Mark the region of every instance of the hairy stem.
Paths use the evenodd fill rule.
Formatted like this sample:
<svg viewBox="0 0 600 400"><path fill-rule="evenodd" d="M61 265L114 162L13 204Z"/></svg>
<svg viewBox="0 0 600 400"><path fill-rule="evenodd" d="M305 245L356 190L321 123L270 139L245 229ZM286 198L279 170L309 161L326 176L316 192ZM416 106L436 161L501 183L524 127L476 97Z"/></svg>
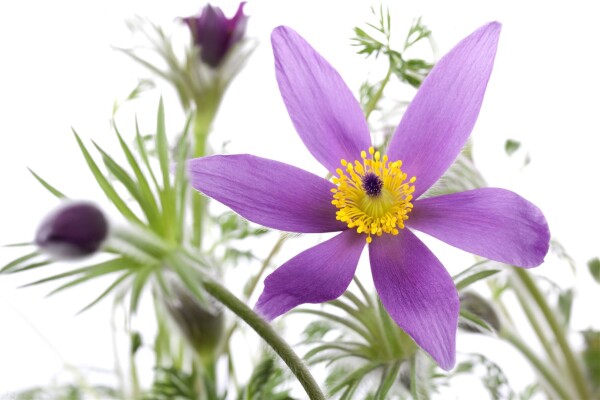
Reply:
<svg viewBox="0 0 600 400"><path fill-rule="evenodd" d="M585 400L590 398L587 384L580 365L576 359L567 341L565 333L543 295L528 272L519 268L514 268L516 276L523 284L526 289L530 294L542 313L555 337L566 362L567 370L572 379L580 399Z"/></svg>
<svg viewBox="0 0 600 400"><path fill-rule="evenodd" d="M324 400L325 397L312 375L304 363L284 339L274 330L270 324L263 319L230 292L222 285L212 280L206 279L203 283L203 287L216 299L247 323L281 358L286 363L303 387L311 400L317 399Z"/></svg>
<svg viewBox="0 0 600 400"><path fill-rule="evenodd" d="M377 91L369 101L366 105L364 111L366 120L368 120L370 115L375 109L378 103L381 99L385 88L391 76L392 72L392 66L391 61L386 75L381 82L379 87Z"/></svg>
<svg viewBox="0 0 600 400"><path fill-rule="evenodd" d="M547 384L551 387L559 398L565 400L570 400L572 397L566 392L564 387L561 385L560 380L553 374L550 371L546 366L529 348L529 347L514 335L508 332L502 332L501 336L515 347L534 367L542 376Z"/></svg>
<svg viewBox="0 0 600 400"><path fill-rule="evenodd" d="M192 154L194 158L206 156L206 150L207 140L214 117L214 113L198 110L197 109L194 124L194 150ZM205 197L201 194L195 191L192 195L192 212L193 220L192 241L192 245L198 248L200 248L202 244L202 230L203 220L207 203Z"/></svg>

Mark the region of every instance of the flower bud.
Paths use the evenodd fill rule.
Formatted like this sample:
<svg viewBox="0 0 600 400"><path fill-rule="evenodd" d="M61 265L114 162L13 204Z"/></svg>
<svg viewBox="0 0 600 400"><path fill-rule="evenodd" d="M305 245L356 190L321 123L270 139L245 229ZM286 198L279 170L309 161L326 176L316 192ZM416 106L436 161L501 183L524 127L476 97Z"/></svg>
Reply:
<svg viewBox="0 0 600 400"><path fill-rule="evenodd" d="M81 258L95 253L100 247L108 235L109 228L107 220L101 210L93 203L81 201L70 201L63 204L54 210L43 220L36 233L35 242L38 247L56 259L65 260Z"/></svg>
<svg viewBox="0 0 600 400"><path fill-rule="evenodd" d="M485 322L496 331L500 331L501 325L500 320L491 303L483 297L472 291L469 291L460 293L460 298L461 308L475 315ZM481 328L475 325L467 323L464 321L459 321L459 327L468 332L477 333L484 333Z"/></svg>
<svg viewBox="0 0 600 400"><path fill-rule="evenodd" d="M224 334L224 316L222 307L216 302L206 305L200 304L192 294L179 282L171 278L168 282L171 291L171 295L165 295L163 299L165 305L168 312L184 336L200 356L209 357L213 357L218 346Z"/></svg>
<svg viewBox="0 0 600 400"><path fill-rule="evenodd" d="M227 18L219 7L214 7L209 4L204 7L198 15L185 18L182 19L188 26L191 32L194 44L200 48L200 59L213 68L217 68L231 48L237 43L241 41L245 33L248 18L243 12L243 8L246 2L241 2L236 13L231 19Z"/></svg>

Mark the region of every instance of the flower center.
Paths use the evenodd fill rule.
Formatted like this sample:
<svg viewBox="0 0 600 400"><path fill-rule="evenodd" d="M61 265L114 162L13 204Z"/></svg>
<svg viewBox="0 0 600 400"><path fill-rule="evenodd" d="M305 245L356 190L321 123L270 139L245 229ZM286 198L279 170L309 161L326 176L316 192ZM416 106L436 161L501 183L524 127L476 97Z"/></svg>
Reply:
<svg viewBox="0 0 600 400"><path fill-rule="evenodd" d="M350 163L342 159L341 163L345 170L340 168L336 170L338 177L334 177L333 182L338 186L332 189L333 197L332 204L338 208L336 219L346 223L349 228L356 228L357 233L363 233L367 235L366 242L371 243L373 235L380 236L385 232L396 236L404 226L404 221L408 219L408 214L413 208L411 201L413 197L415 177L410 178L407 182L407 175L401 171L402 161L388 162L388 157L370 147L368 159L366 150L361 152L361 159Z"/></svg>

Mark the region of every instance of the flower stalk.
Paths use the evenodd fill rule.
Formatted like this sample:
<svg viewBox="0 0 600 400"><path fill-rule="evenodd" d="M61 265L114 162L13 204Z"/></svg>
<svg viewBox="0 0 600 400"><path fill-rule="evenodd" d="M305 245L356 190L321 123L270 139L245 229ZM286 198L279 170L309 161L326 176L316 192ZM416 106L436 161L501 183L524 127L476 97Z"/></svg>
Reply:
<svg viewBox="0 0 600 400"><path fill-rule="evenodd" d="M572 398L561 384L559 379L549 370L542 360L541 360L533 353L529 347L513 334L505 330L500 333L500 336L513 345L536 369L545 380L545 381L554 391L559 398L565 400L569 400Z"/></svg>
<svg viewBox="0 0 600 400"><path fill-rule="evenodd" d="M386 75L380 84L377 91L369 100L369 101L364 108L365 119L368 120L371 114L376 108L383 95L383 92L389 81L393 72L393 64L390 62Z"/></svg>
<svg viewBox="0 0 600 400"><path fill-rule="evenodd" d="M272 326L253 311L223 286L217 282L211 279L207 279L202 283L207 292L247 323L281 358L288 366L305 390L308 396L312 400L324 400L325 397L309 370L301 359L284 339L274 330Z"/></svg>
<svg viewBox="0 0 600 400"><path fill-rule="evenodd" d="M210 131L212 123L215 117L218 106L211 107L209 111L201 109L197 106L195 114L194 127L194 146L193 157L203 157L207 152L207 141ZM202 244L203 218L206 210L207 203L205 197L198 193L192 193L192 209L193 223L192 238L191 242L194 247L200 248Z"/></svg>
<svg viewBox="0 0 600 400"><path fill-rule="evenodd" d="M528 272L517 268L513 269L518 280L523 284L542 313L556 339L565 360L568 373L571 377L579 398L583 400L591 398L586 380L581 367L568 343L563 329L560 325L553 312L549 306L540 290Z"/></svg>

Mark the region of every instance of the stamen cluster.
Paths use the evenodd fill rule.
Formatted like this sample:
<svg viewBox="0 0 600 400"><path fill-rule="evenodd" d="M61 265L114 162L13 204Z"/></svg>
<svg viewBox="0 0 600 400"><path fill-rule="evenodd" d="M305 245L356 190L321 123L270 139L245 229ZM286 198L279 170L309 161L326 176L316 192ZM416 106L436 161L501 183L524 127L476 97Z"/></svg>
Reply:
<svg viewBox="0 0 600 400"><path fill-rule="evenodd" d="M341 163L344 169L339 167L336 171L339 176L332 178L337 187L332 189L333 197L332 204L338 208L336 219L346 223L349 229L356 228L357 233L363 233L367 235L366 242L371 243L373 235L380 236L385 232L396 236L404 226L404 221L408 219L408 214L413 208L412 201L416 176L407 181L407 175L401 171L402 161L388 162L388 157L370 147L368 159L366 150L361 152L361 159L350 163L342 159Z"/></svg>

